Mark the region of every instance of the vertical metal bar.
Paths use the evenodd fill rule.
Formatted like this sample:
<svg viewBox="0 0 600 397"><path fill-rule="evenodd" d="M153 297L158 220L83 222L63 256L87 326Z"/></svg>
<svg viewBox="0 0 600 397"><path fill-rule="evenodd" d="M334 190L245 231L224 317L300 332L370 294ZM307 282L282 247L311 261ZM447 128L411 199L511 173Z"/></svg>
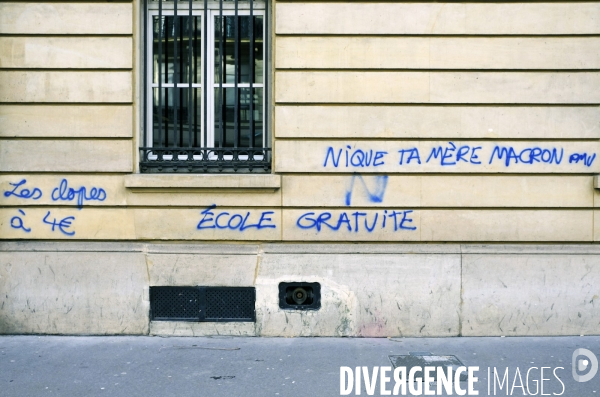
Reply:
<svg viewBox="0 0 600 397"><path fill-rule="evenodd" d="M178 29L179 25L178 20L177 6L178 8L177 0L174 0L174 25L173 37L174 41L173 62L173 83L174 87L173 96L173 106L174 114L173 121L174 145L179 148L180 144L178 139L178 101L179 97L178 86L179 77L178 72L178 65L177 61L178 53Z"/></svg>
<svg viewBox="0 0 600 397"><path fill-rule="evenodd" d="M234 32L234 148L238 148L240 141L240 122L239 118L240 110L240 95L238 86L240 63L239 55L240 51L240 28L238 6L238 0L234 1L235 6L234 27L235 31Z"/></svg>
<svg viewBox="0 0 600 397"><path fill-rule="evenodd" d="M225 34L225 20L223 16L223 0L219 0L219 13L220 29L219 36L220 34L219 51L219 105L220 109L219 124L220 129L219 134L220 134L219 141L219 148L223 147L224 138L225 118L225 104L224 95L223 82L225 78L226 70L225 66L223 63L224 56L223 58L224 45L223 42Z"/></svg>
<svg viewBox="0 0 600 397"><path fill-rule="evenodd" d="M159 50L158 59L158 73L157 77L158 81L158 100L159 104L158 125L159 126L158 145L161 146L162 144L162 129L163 117L162 94L162 64L163 60L162 55L163 25L162 4L162 0L159 0L159 8L158 23L159 27L158 36L158 52ZM153 39L152 47L154 44L154 37ZM154 137L154 131L153 133L153 139Z"/></svg>
<svg viewBox="0 0 600 397"><path fill-rule="evenodd" d="M148 117L148 112L153 112L152 108L148 109L148 85L151 84L148 74L148 51L143 51L144 55L143 60L143 101L144 105L143 120L143 135L141 147L148 146L147 136L148 138L148 125L147 121ZM150 34L148 28L148 15L147 8L148 10L147 1L149 0L144 0L143 5L144 9L143 14L144 21L143 22L143 46L147 47L149 42L148 37ZM145 151L142 155L142 161L145 156ZM154 31L154 25L153 27L152 36ZM151 42L153 44L153 36ZM153 47L152 49L149 51L153 51Z"/></svg>
<svg viewBox="0 0 600 397"><path fill-rule="evenodd" d="M204 116L203 123L203 137L204 135L203 146L208 148L207 136L208 132L207 121L208 117L207 110L207 100L209 87L207 77L207 56L208 44L207 40L208 34L207 35L208 23L208 11L207 0L204 0L204 13L202 17L203 19L203 34L201 38L203 46L203 78L201 83L203 90L203 112ZM211 91L215 88L210 87Z"/></svg>
<svg viewBox="0 0 600 397"><path fill-rule="evenodd" d="M184 66L185 68L184 61L185 63L184 54L184 28L185 23L181 15L179 18L178 30L179 28L179 41L177 45L179 56L179 65L178 74L180 83L183 84L185 75ZM178 87L178 97L179 111L181 114L179 118L179 125L178 129L179 131L178 146L183 148L184 144L183 134L184 124L184 91L185 91L182 87Z"/></svg>
<svg viewBox="0 0 600 397"><path fill-rule="evenodd" d="M168 46L169 24L169 18L165 16L164 19L164 30L165 60L165 76L164 74L165 83L168 83L168 66L167 68L169 58L168 53ZM167 147L168 145L168 128L169 114L168 116L169 108L168 104L169 102L169 95L168 88L165 87L165 111L166 115L163 115L162 110L161 110L161 117L164 121L165 125L164 132L164 146ZM160 145L163 145L162 128L162 119L161 124ZM162 85L160 88L161 96L162 94ZM161 38L161 49L162 47L162 36ZM158 11L162 13L162 8ZM160 1L160 5L162 5L162 1ZM161 109L162 109L162 100L161 102Z"/></svg>
<svg viewBox="0 0 600 397"><path fill-rule="evenodd" d="M193 147L199 147L198 140L198 124L197 120L198 116L196 109L197 109L197 89L194 89L193 94L193 118L194 136L194 140ZM197 40L198 18L197 15L194 19L194 34L193 45L194 53L193 78L193 82L197 85L197 50L196 52Z"/></svg>
<svg viewBox="0 0 600 397"><path fill-rule="evenodd" d="M198 27L198 16L194 16L194 38L193 45L194 51L193 82L198 85L198 64L197 59L198 53L197 49L198 37L197 33ZM198 111L197 113L198 90L196 87L193 92L193 109L194 137L194 141L193 146L196 147L200 146L198 140L199 136L198 129Z"/></svg>
<svg viewBox="0 0 600 397"><path fill-rule="evenodd" d="M192 137L193 139L192 130L192 78L193 80L192 71L192 53L193 49L192 34L192 0L189 0L188 33L188 81L189 85L188 92L188 107L187 105L188 113L188 147L192 147Z"/></svg>
<svg viewBox="0 0 600 397"><path fill-rule="evenodd" d="M249 33L249 41L250 53L249 60L250 64L249 71L249 94L250 98L249 109L249 145L252 149L255 145L254 126L254 97L255 67L254 48L255 44L254 33L254 27L253 0L250 0L250 10Z"/></svg>
<svg viewBox="0 0 600 397"><path fill-rule="evenodd" d="M268 124L270 112L268 83L270 78L270 70L268 67L268 61L270 58L268 53L269 49L269 39L270 33L268 28L270 23L269 14L269 0L265 0L265 17L263 23L263 79L263 96L265 105L263 108L263 122L264 128L263 143L263 147L269 147L268 134Z"/></svg>

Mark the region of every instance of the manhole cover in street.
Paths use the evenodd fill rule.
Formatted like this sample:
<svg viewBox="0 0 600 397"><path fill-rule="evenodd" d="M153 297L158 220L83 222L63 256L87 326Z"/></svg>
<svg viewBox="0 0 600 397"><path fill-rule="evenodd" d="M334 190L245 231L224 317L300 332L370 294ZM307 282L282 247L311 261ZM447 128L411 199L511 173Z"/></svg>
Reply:
<svg viewBox="0 0 600 397"><path fill-rule="evenodd" d="M407 377L413 367L435 367L436 370L430 372L433 382L437 382L437 367L442 367L447 377L448 375L448 370L452 368L452 377L454 377L455 372L458 367L464 367L464 365L455 355L446 355L420 354L428 352L413 352L408 355L390 355L388 356L394 368L402 367L406 367L406 375ZM419 378L424 379L423 370L415 371L414 378ZM460 381L467 381L467 373L466 371L460 374Z"/></svg>

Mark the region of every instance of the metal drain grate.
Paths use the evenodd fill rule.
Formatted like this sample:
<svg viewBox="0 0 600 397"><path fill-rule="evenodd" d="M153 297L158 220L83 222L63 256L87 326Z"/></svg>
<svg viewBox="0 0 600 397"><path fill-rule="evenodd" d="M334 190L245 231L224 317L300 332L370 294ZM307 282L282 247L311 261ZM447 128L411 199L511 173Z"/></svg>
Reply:
<svg viewBox="0 0 600 397"><path fill-rule="evenodd" d="M189 321L200 321L200 301L198 288L193 287L150 287L151 317L154 320Z"/></svg>
<svg viewBox="0 0 600 397"><path fill-rule="evenodd" d="M432 367L443 367L445 375L448 375L450 367L454 372L458 367L463 367L464 365L455 355L434 355L429 352L410 352L409 355L390 355L388 356L394 368L405 367L408 374L412 368L417 366L423 368L427 366ZM420 377L424 383L423 371L415 371L415 378ZM437 370L431 373L433 382L437 382ZM461 373L460 377L460 381L467 381L467 373Z"/></svg>
<svg viewBox="0 0 600 397"><path fill-rule="evenodd" d="M254 288L211 288L206 290L206 321L254 321L255 317L255 297Z"/></svg>
<svg viewBox="0 0 600 397"><path fill-rule="evenodd" d="M251 287L185 287L157 286L150 288L150 319L156 321L237 322L255 322L255 288Z"/></svg>

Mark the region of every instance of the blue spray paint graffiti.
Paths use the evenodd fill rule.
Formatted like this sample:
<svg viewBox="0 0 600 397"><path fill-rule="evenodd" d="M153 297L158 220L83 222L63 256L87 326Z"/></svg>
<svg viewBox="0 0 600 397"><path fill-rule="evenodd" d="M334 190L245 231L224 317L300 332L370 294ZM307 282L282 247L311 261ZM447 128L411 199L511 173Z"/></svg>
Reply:
<svg viewBox="0 0 600 397"><path fill-rule="evenodd" d="M27 233L31 232L31 228L26 228L24 225L23 219L18 215L15 216L10 219L10 224L12 228L17 229L21 229ZM18 212L23 216L27 215L26 214L23 210L19 209Z"/></svg>
<svg viewBox="0 0 600 397"><path fill-rule="evenodd" d="M384 157L389 152L381 151L354 149L348 145L344 149L340 148L337 152L337 156L332 146L328 147L323 166L327 167L330 158L333 166L337 168L340 163L340 158L343 152L345 155L345 167L367 167L372 166L377 167L385 164Z"/></svg>
<svg viewBox="0 0 600 397"><path fill-rule="evenodd" d="M197 226L197 230L206 229L219 229L238 230L242 232L248 229L255 228L259 230L267 228L276 228L276 225L272 224L272 219L270 215L274 214L274 211L262 211L257 223L252 224L247 223L253 212L247 211L246 215L236 214L231 215L229 212L221 211L220 212L214 211L217 207L217 206L213 204L201 212L202 218Z"/></svg>
<svg viewBox="0 0 600 397"><path fill-rule="evenodd" d="M478 156L477 151L483 148L480 146L461 145L457 150L457 146L452 142L448 142L448 145L444 147L440 146L432 149L429 156L426 161L428 164L433 157L435 159L440 158L440 165L444 166L455 165L461 161L477 165L481 163ZM470 152L470 155L468 159L466 157Z"/></svg>
<svg viewBox="0 0 600 397"><path fill-rule="evenodd" d="M527 164L532 164L536 162L540 162L552 164L553 162L558 165L561 164L564 153L564 149L560 148L560 156L557 148L547 149L539 148L541 147L526 148L518 152L512 147L495 146L488 163L491 164L496 156L498 160L502 160L505 157L504 163L506 167L510 166L513 160L515 165L520 163Z"/></svg>
<svg viewBox="0 0 600 397"><path fill-rule="evenodd" d="M479 145L450 142L430 148L428 154L420 152L426 150L413 147L397 149L398 157L397 166L403 166L420 167L428 164L446 167L450 166L466 165L477 166L482 165L482 157L489 157L488 164L500 163L507 167L522 164L533 165L538 163L559 166L566 164L563 160L566 154L569 159L568 164L576 164L580 163L589 168L596 159L596 153L566 153L564 147L550 145L543 147L536 146L516 148L510 145L506 146L498 145ZM378 167L386 164L387 151L364 148L354 148L348 144L341 147L326 146L323 168L359 168Z"/></svg>
<svg viewBox="0 0 600 397"><path fill-rule="evenodd" d="M93 187L89 188L82 186L76 189L69 187L67 179L62 179L58 187L57 187L52 190L51 197L52 201L76 201L78 208L81 209L86 201L104 201L107 197L106 191L102 188ZM13 196L17 198L37 200L43 196L42 190L37 187L31 188L32 189L23 187L27 182L26 178L16 183L9 182L9 185L13 186L12 190L8 190L4 191L4 197L9 197Z"/></svg>
<svg viewBox="0 0 600 397"><path fill-rule="evenodd" d="M37 200L42 197L42 191L36 187L30 190L21 186L26 185L26 179L22 179L22 180L16 183L8 183L15 187L10 191L5 191L3 196L7 197L14 196L18 198Z"/></svg>
<svg viewBox="0 0 600 397"><path fill-rule="evenodd" d="M402 149L398 151L400 154L399 165L403 165L405 157L403 155L408 154L407 159L406 157L406 162L407 166L412 160L416 160L418 164L421 164L421 161L419 153L418 148L414 147L416 148Z"/></svg>
<svg viewBox="0 0 600 397"><path fill-rule="evenodd" d="M50 225L53 233L57 227L59 231L68 236L73 236L76 232L69 232L65 230L71 227L71 222L76 218L73 216L66 217L57 222L57 217L52 220L47 220L51 213L49 210L43 219L43 223Z"/></svg>
<svg viewBox="0 0 600 397"><path fill-rule="evenodd" d="M596 156L595 152L593 155L585 153L574 153L576 154L572 154L569 158L569 163L579 163L579 161L581 161L588 167L590 167L594 161L596 157Z"/></svg>
<svg viewBox="0 0 600 397"><path fill-rule="evenodd" d="M355 181L357 179L359 179L366 193L369 200L374 203L381 203L383 200L385 192L387 187L388 179L388 175L378 176L374 176L370 178L375 181L375 188L373 192L370 191L364 178L361 174L354 174L351 178L350 183L345 195L345 205L350 207L352 198Z"/></svg>
<svg viewBox="0 0 600 397"><path fill-rule="evenodd" d="M357 233L364 231L372 233L378 225L381 229L386 229L391 223L390 229L393 227L394 232L401 230L415 231L418 227L409 225L414 221L410 216L413 210L384 210L376 212L369 220L369 215L365 212L358 211L350 213L344 211L339 213L336 220L331 212L325 211L319 213L309 212L302 214L297 220L296 225L302 229L316 229L317 232L321 232L325 226L334 231L344 230Z"/></svg>
<svg viewBox="0 0 600 397"><path fill-rule="evenodd" d="M82 186L77 189L72 188L68 186L68 182L66 179L62 179L59 186L52 190L51 197L53 201L71 201L76 200L79 210L83 207L85 201L104 201L107 196L105 190L101 188L92 187L88 192L86 187Z"/></svg>

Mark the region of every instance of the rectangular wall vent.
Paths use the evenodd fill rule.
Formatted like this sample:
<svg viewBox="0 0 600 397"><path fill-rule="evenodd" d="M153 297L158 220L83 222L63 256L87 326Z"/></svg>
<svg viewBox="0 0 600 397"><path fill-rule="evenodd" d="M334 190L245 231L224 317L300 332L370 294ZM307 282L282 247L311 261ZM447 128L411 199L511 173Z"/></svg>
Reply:
<svg viewBox="0 0 600 397"><path fill-rule="evenodd" d="M316 282L312 283L306 282L283 282L279 284L279 306L281 309L294 310L319 310L321 306L320 284Z"/></svg>
<svg viewBox="0 0 600 397"><path fill-rule="evenodd" d="M200 309L200 302L198 289L194 287L150 287L151 317L152 320L190 321L199 321Z"/></svg>
<svg viewBox="0 0 600 397"><path fill-rule="evenodd" d="M207 322L255 322L255 287L206 287L202 286L194 287L150 286L150 320L155 321L184 321Z"/></svg>

